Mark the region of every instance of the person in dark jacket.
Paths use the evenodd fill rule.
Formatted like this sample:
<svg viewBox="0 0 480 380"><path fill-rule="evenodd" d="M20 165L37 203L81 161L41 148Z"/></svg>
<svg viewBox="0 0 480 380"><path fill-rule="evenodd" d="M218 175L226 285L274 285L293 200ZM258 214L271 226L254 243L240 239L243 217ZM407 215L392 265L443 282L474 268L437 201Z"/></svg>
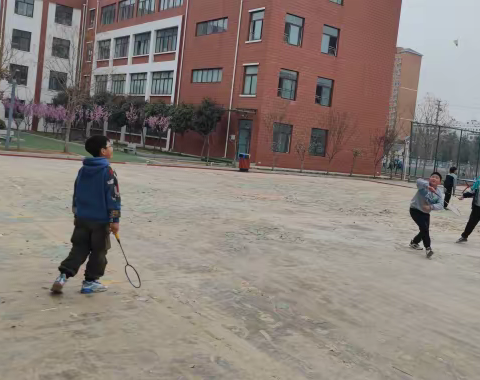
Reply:
<svg viewBox="0 0 480 380"><path fill-rule="evenodd" d="M455 193L457 182L457 177L456 173L457 169L456 167L451 167L447 176L444 182L445 193L444 208L447 209L451 198L452 194L456 194Z"/></svg>
<svg viewBox="0 0 480 380"><path fill-rule="evenodd" d="M462 200L466 198L473 198L472 203L472 209L469 220L466 226L464 231L461 236L457 241L457 243L462 243L467 242L469 237L479 222L480 220L480 201L479 197L480 193L480 176L469 190L464 192L462 196L458 199Z"/></svg>
<svg viewBox="0 0 480 380"><path fill-rule="evenodd" d="M82 284L81 293L87 294L106 291L107 287L103 285L98 281L104 274L107 263L106 255L110 247L110 232L118 234L121 203L118 181L115 173L110 166L109 160L113 155L113 149L108 137L97 135L89 138L85 144L85 148L93 157L83 159L83 167L79 170L74 187L73 204L74 222L75 228L71 239L72 247L69 255L59 266L60 274L54 283L51 289L53 293L61 293L67 279L76 275L81 265L88 259L85 274L85 279Z"/></svg>

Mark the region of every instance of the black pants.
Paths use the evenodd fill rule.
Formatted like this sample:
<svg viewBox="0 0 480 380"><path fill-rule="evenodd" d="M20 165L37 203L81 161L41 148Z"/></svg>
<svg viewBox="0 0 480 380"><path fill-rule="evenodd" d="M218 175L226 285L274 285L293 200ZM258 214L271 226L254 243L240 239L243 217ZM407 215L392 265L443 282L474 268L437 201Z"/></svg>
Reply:
<svg viewBox="0 0 480 380"><path fill-rule="evenodd" d="M462 238L463 237L467 239L473 231L479 222L480 220L480 207L475 205L473 205L469 220L465 228L465 230L462 234Z"/></svg>
<svg viewBox="0 0 480 380"><path fill-rule="evenodd" d="M59 266L59 271L68 277L72 277L76 275L80 267L88 258L88 262L86 266L85 277L86 281L93 281L98 279L104 275L107 262L106 256L108 251L111 247L110 240L110 228L109 224L98 223L77 219L76 218L74 231L71 240L72 244L72 248L69 255Z"/></svg>
<svg viewBox="0 0 480 380"><path fill-rule="evenodd" d="M444 208L448 208L449 203L452 195L453 188L449 188L447 187L446 186L445 191Z"/></svg>
<svg viewBox="0 0 480 380"><path fill-rule="evenodd" d="M429 233L430 219L430 214L425 213L413 208L410 209L410 214L412 218L418 226L420 231L414 238L413 241L416 245L423 241L425 248L430 248L431 244L431 241Z"/></svg>

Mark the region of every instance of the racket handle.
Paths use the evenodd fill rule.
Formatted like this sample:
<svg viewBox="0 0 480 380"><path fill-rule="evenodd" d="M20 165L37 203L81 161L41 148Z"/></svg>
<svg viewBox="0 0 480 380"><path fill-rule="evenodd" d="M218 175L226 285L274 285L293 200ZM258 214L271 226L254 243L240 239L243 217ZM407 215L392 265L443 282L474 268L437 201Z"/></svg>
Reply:
<svg viewBox="0 0 480 380"><path fill-rule="evenodd" d="M120 241L120 238L118 233L115 233L114 235L117 241Z"/></svg>

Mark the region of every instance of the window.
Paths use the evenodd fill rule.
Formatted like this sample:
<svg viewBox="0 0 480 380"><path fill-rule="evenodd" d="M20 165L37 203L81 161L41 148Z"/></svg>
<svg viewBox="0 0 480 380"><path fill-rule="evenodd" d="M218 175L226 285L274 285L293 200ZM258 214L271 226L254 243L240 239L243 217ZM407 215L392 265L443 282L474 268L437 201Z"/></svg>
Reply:
<svg viewBox="0 0 480 380"><path fill-rule="evenodd" d="M102 7L101 12L101 23L104 25L112 24L115 20L115 16L116 4L106 6Z"/></svg>
<svg viewBox="0 0 480 380"><path fill-rule="evenodd" d="M164 10L174 8L179 7L183 5L183 0L160 0L160 10Z"/></svg>
<svg viewBox="0 0 480 380"><path fill-rule="evenodd" d="M152 86L151 90L152 94L159 95L172 95L173 79L174 71L165 71L163 72L154 72L152 79Z"/></svg>
<svg viewBox="0 0 480 380"><path fill-rule="evenodd" d="M10 67L10 72L18 85L27 85L28 73L28 66L17 65L15 64L11 64Z"/></svg>
<svg viewBox="0 0 480 380"><path fill-rule="evenodd" d="M110 50L111 40L104 40L98 42L98 59L100 60L105 59L109 59L110 57Z"/></svg>
<svg viewBox="0 0 480 380"><path fill-rule="evenodd" d="M155 0L139 0L137 15L138 16L142 16L148 14L154 13L155 9Z"/></svg>
<svg viewBox="0 0 480 380"><path fill-rule="evenodd" d="M119 2L119 14L118 16L120 21L128 19L133 18L134 14L135 4L135 0L125 0Z"/></svg>
<svg viewBox="0 0 480 380"><path fill-rule="evenodd" d="M330 0L330 2L337 3L335 4L343 5L343 0Z"/></svg>
<svg viewBox="0 0 480 380"><path fill-rule="evenodd" d="M117 58L128 57L129 49L129 36L125 36L125 37L116 38L115 41L115 50L114 57Z"/></svg>
<svg viewBox="0 0 480 380"><path fill-rule="evenodd" d="M55 23L71 26L72 24L73 8L66 6L57 4L56 6L55 17Z"/></svg>
<svg viewBox="0 0 480 380"><path fill-rule="evenodd" d="M12 34L12 48L28 52L30 51L31 32L23 31L15 29L13 29Z"/></svg>
<svg viewBox="0 0 480 380"><path fill-rule="evenodd" d="M107 92L108 75L96 75L95 78L95 94L99 94Z"/></svg>
<svg viewBox="0 0 480 380"><path fill-rule="evenodd" d="M328 79L324 78L318 78L317 81L316 94L315 99L315 103L324 106L329 107L331 106L333 86L333 80Z"/></svg>
<svg viewBox="0 0 480 380"><path fill-rule="evenodd" d="M278 123L274 123L273 130L273 142L272 151L280 153L289 153L291 140L292 132L293 127L291 125Z"/></svg>
<svg viewBox="0 0 480 380"><path fill-rule="evenodd" d="M199 70L193 70L192 73L192 82L195 83L208 83L221 82L222 80L222 69L201 69Z"/></svg>
<svg viewBox="0 0 480 380"><path fill-rule="evenodd" d="M90 9L89 12L89 28L94 28L95 25L96 11L95 9Z"/></svg>
<svg viewBox="0 0 480 380"><path fill-rule="evenodd" d="M50 72L49 85L49 89L52 90L59 91L64 90L67 82L67 73L59 72L51 70Z"/></svg>
<svg viewBox="0 0 480 380"><path fill-rule="evenodd" d="M92 61L93 49L93 44L91 43L87 43L86 46L86 60L87 62L91 62Z"/></svg>
<svg viewBox="0 0 480 380"><path fill-rule="evenodd" d="M129 51L129 36L124 36L126 37L120 37L115 39L115 47L114 58L121 58L128 57Z"/></svg>
<svg viewBox="0 0 480 380"><path fill-rule="evenodd" d="M312 155L325 157L326 151L327 135L328 131L323 129L312 128L311 133L311 138L309 148L309 153Z"/></svg>
<svg viewBox="0 0 480 380"><path fill-rule="evenodd" d="M197 23L197 30L196 35L198 36L214 34L219 33L226 32L228 27L228 18L221 18L223 19L219 19L213 20Z"/></svg>
<svg viewBox="0 0 480 380"><path fill-rule="evenodd" d="M130 93L131 94L139 94L137 95L145 94L145 90L147 79L147 73L140 73L136 74L131 74Z"/></svg>
<svg viewBox="0 0 480 380"><path fill-rule="evenodd" d="M304 19L293 15L287 14L285 24L285 33L284 37L286 42L291 45L301 46L302 42L304 22Z"/></svg>
<svg viewBox="0 0 480 380"><path fill-rule="evenodd" d="M166 29L158 30L156 36L156 42L155 51L156 53L165 52L169 52L176 51L177 43L178 27Z"/></svg>
<svg viewBox="0 0 480 380"><path fill-rule="evenodd" d="M298 72L287 70L282 69L280 73L279 80L278 92L278 96L285 99L296 100L296 92L298 77Z"/></svg>
<svg viewBox="0 0 480 380"><path fill-rule="evenodd" d="M95 9L90 9L89 14L89 28L94 28L95 25L96 11Z"/></svg>
<svg viewBox="0 0 480 380"><path fill-rule="evenodd" d="M251 12L250 16L250 20L249 41L256 41L261 40L262 36L263 23L265 11L261 10L262 11Z"/></svg>
<svg viewBox="0 0 480 380"><path fill-rule="evenodd" d="M337 55L338 44L339 34L340 30L326 25L324 25L322 42L321 51L323 53L335 56Z"/></svg>
<svg viewBox="0 0 480 380"><path fill-rule="evenodd" d="M112 93L117 95L124 94L125 92L126 74L114 74L116 75L112 75Z"/></svg>
<svg viewBox="0 0 480 380"><path fill-rule="evenodd" d="M69 57L70 41L54 37L53 36L52 51L52 56L60 58L68 59Z"/></svg>
<svg viewBox="0 0 480 380"><path fill-rule="evenodd" d="M149 54L150 41L150 37L151 33L147 32L148 33L144 33L135 35L134 55L144 55Z"/></svg>
<svg viewBox="0 0 480 380"><path fill-rule="evenodd" d="M33 17L34 5L34 0L15 0L15 13L21 15L29 17Z"/></svg>
<svg viewBox="0 0 480 380"><path fill-rule="evenodd" d="M258 66L252 66L254 65L250 66L245 66L244 83L243 95L256 95L257 89L257 84Z"/></svg>

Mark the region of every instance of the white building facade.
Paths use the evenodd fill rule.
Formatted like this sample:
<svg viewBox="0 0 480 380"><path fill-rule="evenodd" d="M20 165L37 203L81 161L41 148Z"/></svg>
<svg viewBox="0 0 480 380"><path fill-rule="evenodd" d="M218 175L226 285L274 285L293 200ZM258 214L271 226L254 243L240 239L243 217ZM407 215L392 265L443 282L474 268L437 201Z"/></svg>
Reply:
<svg viewBox="0 0 480 380"><path fill-rule="evenodd" d="M25 103L44 103L49 104L59 91L65 88L65 84L75 80L78 68L77 59L79 55L82 26L83 8L82 1L72 1L64 0L57 3L39 0L2 0L0 14L1 18L0 29L3 33L0 37L4 47L2 69L9 72L9 76L15 78L17 82L15 96ZM10 79L0 80L0 90L4 98L10 98L12 86ZM5 111L5 107L0 102L0 118L8 121L8 115ZM37 128L42 129L41 123Z"/></svg>

